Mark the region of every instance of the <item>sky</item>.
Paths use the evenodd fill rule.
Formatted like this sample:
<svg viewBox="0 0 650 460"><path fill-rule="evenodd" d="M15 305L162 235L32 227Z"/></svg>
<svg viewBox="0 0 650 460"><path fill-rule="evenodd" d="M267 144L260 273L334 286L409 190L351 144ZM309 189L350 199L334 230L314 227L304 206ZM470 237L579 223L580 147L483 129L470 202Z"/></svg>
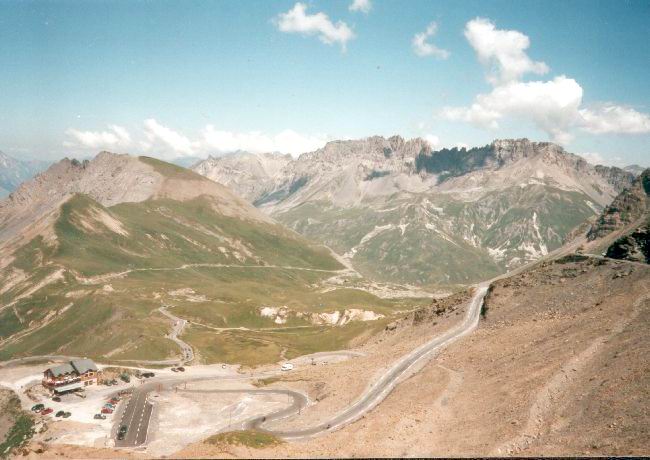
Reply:
<svg viewBox="0 0 650 460"><path fill-rule="evenodd" d="M522 138L556 142L598 164L650 166L650 11L649 1L458 1L381 0L233 1L5 1L0 2L0 150L17 158L48 159L91 156L101 150L151 155L166 159L215 155L237 150L278 151L295 155L318 148L329 140L360 138L375 135L427 138L434 148L485 145L497 138Z"/></svg>

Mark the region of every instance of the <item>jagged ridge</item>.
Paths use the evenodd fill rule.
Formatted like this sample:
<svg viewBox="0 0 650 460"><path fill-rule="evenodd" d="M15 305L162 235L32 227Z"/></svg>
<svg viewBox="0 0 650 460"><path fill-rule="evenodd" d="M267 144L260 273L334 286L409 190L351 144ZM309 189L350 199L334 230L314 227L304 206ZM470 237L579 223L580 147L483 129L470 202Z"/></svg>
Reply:
<svg viewBox="0 0 650 460"><path fill-rule="evenodd" d="M387 138L376 136L365 139L328 142L322 149L302 155L295 160L281 159L284 165L271 172L254 169L250 159L241 154L212 159L194 168L203 174L221 177L226 182L236 177L238 190L258 207L302 234L321 242L344 254L364 273L386 280L391 278L416 283L467 283L534 259L560 245L574 226L595 215L632 181L634 175L618 168L591 165L579 156L566 152L562 147L547 142L535 143L526 139L498 140L487 146L469 149L444 149L436 151L423 139L405 140L398 136Z"/></svg>

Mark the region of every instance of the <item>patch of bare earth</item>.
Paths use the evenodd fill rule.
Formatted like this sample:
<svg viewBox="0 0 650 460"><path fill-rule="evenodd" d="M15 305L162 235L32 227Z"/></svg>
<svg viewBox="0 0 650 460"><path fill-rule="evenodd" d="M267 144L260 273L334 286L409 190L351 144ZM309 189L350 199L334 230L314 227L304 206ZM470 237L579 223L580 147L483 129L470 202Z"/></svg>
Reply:
<svg viewBox="0 0 650 460"><path fill-rule="evenodd" d="M587 260L548 264L495 283L487 299L487 312L476 332L454 343L393 391L384 402L360 420L336 432L313 439L259 450L236 446L224 452L204 443L191 445L176 454L182 457L231 456L235 457L370 456L601 455L647 455L650 451L650 411L650 346L646 338L650 319L650 267L614 261ZM441 316L421 314L422 323L386 331L365 347L369 356L334 365L307 369L291 375L291 382L279 384L302 389L321 401L305 411L305 417L287 420L282 426L308 426L331 415L358 397L371 377L386 364L413 347L456 314L447 312Z"/></svg>
<svg viewBox="0 0 650 460"><path fill-rule="evenodd" d="M26 448L22 450L21 458L31 459L54 458L94 459L110 458L131 459L135 459L152 458L140 452L121 449L99 448L60 444L52 444L37 442L33 442Z"/></svg>

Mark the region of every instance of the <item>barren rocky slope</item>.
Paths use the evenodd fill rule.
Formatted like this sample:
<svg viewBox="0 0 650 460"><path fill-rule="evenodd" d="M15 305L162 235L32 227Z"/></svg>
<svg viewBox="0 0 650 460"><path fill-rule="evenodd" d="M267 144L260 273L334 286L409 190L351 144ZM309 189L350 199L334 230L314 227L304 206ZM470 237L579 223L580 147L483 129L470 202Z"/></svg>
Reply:
<svg viewBox="0 0 650 460"><path fill-rule="evenodd" d="M489 277L536 259L563 244L565 237L575 227L596 214L633 180L633 175L620 169L595 166L551 143L537 143L526 140L498 140L483 148L434 150L422 139L405 140L395 135L388 139L375 137L359 140L330 142L322 149L302 155L294 161L268 155L263 158L274 167L261 168L258 156L240 154L211 159L195 166L195 170L209 177L217 177L226 184L234 183L238 190L258 207L305 236L324 243L345 256L361 272L376 279L426 284L465 284Z"/></svg>
<svg viewBox="0 0 650 460"><path fill-rule="evenodd" d="M588 239L591 240L604 236L613 231L618 230L636 221L644 216L650 209L650 168L641 173L629 187L624 189L604 210L590 230L588 234Z"/></svg>
<svg viewBox="0 0 650 460"><path fill-rule="evenodd" d="M650 263L650 169L647 169L637 177L631 186L619 194L610 205L605 208L603 212L591 227L587 235L590 250L597 252L602 251L609 257L640 262Z"/></svg>
<svg viewBox="0 0 650 460"><path fill-rule="evenodd" d="M263 154L255 154L244 152L236 152L229 155L218 157L211 156L207 159L199 162L193 167L194 171L217 182L225 184L238 195L252 202L268 191L270 181L279 174L283 168L292 161L291 155L287 155L269 153Z"/></svg>

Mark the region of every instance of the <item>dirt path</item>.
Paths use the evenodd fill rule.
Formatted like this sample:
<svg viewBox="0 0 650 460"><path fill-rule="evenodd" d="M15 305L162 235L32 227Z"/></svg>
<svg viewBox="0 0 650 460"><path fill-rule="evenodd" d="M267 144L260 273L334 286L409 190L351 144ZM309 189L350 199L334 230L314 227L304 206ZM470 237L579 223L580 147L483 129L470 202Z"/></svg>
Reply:
<svg viewBox="0 0 650 460"><path fill-rule="evenodd" d="M330 273L339 273L346 270L329 270L301 267L270 265L249 265L227 264L198 263L196 264L185 264L179 267L164 267L156 268L154 267L129 269L121 272L110 273L91 277L85 277L75 274L76 280L83 284L96 284L103 283L107 281L125 276L131 273L153 271L175 271L196 268L235 268L258 269L275 269L296 270L317 272Z"/></svg>

